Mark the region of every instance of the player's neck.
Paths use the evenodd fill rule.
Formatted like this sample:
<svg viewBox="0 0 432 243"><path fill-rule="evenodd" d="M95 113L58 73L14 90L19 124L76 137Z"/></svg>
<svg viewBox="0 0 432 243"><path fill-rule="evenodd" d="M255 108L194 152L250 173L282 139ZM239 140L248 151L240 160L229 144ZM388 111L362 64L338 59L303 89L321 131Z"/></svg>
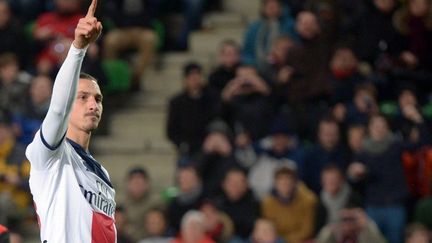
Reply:
<svg viewBox="0 0 432 243"><path fill-rule="evenodd" d="M75 132L71 129L67 131L66 137L70 139L79 145L85 150L87 151L89 147L90 137L91 137L91 133L83 132Z"/></svg>

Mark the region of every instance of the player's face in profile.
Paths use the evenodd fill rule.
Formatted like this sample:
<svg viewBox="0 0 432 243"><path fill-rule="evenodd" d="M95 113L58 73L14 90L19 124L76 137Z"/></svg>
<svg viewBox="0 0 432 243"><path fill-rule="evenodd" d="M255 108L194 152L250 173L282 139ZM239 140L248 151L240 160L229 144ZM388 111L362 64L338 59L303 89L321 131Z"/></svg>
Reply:
<svg viewBox="0 0 432 243"><path fill-rule="evenodd" d="M94 130L98 127L99 122L101 118L103 108L102 103L102 95L100 89L98 85L95 81L87 79L80 79L78 84L77 95L72 109L70 121L70 128L77 129L86 132L90 132Z"/></svg>

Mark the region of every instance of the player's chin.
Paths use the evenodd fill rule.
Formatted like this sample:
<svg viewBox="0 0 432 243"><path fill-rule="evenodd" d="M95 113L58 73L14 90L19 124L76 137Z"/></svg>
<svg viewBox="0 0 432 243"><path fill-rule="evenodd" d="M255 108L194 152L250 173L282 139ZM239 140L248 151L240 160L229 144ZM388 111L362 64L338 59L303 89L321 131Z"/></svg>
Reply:
<svg viewBox="0 0 432 243"><path fill-rule="evenodd" d="M91 122L87 124L86 123L85 130L86 130L90 132L91 132L97 129L99 124L99 121L94 121L92 122Z"/></svg>

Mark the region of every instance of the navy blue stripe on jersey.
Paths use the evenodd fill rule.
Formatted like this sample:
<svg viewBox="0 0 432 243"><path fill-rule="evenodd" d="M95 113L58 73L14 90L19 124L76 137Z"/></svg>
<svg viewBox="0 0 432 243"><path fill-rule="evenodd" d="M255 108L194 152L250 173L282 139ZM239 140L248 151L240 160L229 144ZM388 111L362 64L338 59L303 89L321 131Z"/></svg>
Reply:
<svg viewBox="0 0 432 243"><path fill-rule="evenodd" d="M64 139L66 135L66 132L63 136L57 145L53 146L49 144L48 143L45 139L42 132L42 126L40 129L40 135L42 143L49 149L53 151L59 148L59 147Z"/></svg>
<svg viewBox="0 0 432 243"><path fill-rule="evenodd" d="M108 177L104 171L102 169L101 165L86 151L78 144L71 140L67 138L67 140L78 154L84 161L84 164L88 170L94 173L108 185L112 188L114 188L113 187Z"/></svg>

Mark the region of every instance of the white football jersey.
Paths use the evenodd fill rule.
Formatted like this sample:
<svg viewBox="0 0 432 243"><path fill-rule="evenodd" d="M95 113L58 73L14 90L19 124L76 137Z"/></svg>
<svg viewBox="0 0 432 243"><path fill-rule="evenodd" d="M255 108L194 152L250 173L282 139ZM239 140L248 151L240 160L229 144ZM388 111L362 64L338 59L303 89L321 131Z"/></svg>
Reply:
<svg viewBox="0 0 432 243"><path fill-rule="evenodd" d="M52 147L46 143L41 131L39 130L31 144L27 147L26 154L32 165L30 175L30 187L38 216L41 233L41 242L46 243L116 243L116 230L114 222L115 202L115 191L110 182L107 171L80 146L71 140L64 138L57 147Z"/></svg>

